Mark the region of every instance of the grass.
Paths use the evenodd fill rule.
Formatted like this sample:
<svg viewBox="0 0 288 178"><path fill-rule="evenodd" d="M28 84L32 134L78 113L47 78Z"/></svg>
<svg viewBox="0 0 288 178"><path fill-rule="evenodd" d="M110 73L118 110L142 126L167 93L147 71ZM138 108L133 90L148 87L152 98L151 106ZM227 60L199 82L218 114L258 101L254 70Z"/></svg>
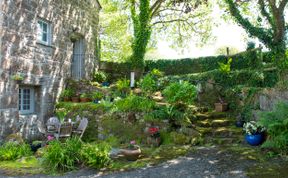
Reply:
<svg viewBox="0 0 288 178"><path fill-rule="evenodd" d="M31 156L31 157L22 158L18 160L14 161L4 161L0 162L0 171L4 174L10 176L32 175L38 174L42 174L44 173L44 169L41 166L39 160L35 157Z"/></svg>

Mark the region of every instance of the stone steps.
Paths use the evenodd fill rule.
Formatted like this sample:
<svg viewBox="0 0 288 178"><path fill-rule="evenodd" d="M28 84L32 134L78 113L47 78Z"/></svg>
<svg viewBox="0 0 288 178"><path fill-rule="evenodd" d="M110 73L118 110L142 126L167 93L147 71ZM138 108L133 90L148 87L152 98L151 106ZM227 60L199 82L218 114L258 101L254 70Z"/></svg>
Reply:
<svg viewBox="0 0 288 178"><path fill-rule="evenodd" d="M228 118L226 113L221 113L214 112L210 113L205 113L197 114L196 116L197 120L193 122L196 124L196 128L201 134L205 139L204 143L208 144L223 145L227 145L237 143L242 143L244 139L243 140L244 134L243 136L242 128L237 128L235 125L236 119L230 118Z"/></svg>

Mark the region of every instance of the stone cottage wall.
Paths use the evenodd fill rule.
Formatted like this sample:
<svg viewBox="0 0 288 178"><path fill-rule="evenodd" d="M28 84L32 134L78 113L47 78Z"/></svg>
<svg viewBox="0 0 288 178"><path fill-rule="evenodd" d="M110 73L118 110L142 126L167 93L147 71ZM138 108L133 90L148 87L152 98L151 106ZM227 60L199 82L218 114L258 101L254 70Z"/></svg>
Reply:
<svg viewBox="0 0 288 178"><path fill-rule="evenodd" d="M85 78L89 78L96 66L97 54L96 50L97 46L98 20L100 5L97 0L63 0L59 1L53 0L2 0L0 10L2 17L0 15L0 35L1 39L0 62L0 140L9 134L17 132L21 132L25 138L31 138L38 135L37 120L44 122L53 114L54 104L65 86L65 82L67 78L71 77L71 66L73 51L73 43L71 40L71 34L76 33L84 37L85 45ZM18 108L18 91L20 85L33 87L35 91L35 113L27 115L19 115ZM44 45L37 42L37 22L39 18L50 22L52 34L51 45ZM23 74L24 80L19 84L10 77L18 73Z"/></svg>

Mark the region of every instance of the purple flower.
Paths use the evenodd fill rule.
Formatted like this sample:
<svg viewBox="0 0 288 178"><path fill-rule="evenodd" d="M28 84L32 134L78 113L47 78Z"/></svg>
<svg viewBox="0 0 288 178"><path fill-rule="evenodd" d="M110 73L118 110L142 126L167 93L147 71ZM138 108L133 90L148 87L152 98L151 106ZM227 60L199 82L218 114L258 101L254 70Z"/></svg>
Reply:
<svg viewBox="0 0 288 178"><path fill-rule="evenodd" d="M135 145L137 143L135 142L137 141L134 140L130 141L131 146L132 145Z"/></svg>

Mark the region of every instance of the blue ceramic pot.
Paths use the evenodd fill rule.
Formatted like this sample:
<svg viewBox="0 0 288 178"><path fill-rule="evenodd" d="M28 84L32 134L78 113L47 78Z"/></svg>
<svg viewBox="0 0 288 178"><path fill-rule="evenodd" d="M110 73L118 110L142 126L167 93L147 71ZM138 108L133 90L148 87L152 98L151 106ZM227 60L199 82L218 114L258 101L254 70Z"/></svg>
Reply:
<svg viewBox="0 0 288 178"><path fill-rule="evenodd" d="M263 142L264 138L263 134L258 134L252 135L246 134L245 139L247 142L249 144L253 146L255 146L259 145Z"/></svg>
<svg viewBox="0 0 288 178"><path fill-rule="evenodd" d="M104 82L103 81L102 86L106 87L109 87L110 83L108 82Z"/></svg>

